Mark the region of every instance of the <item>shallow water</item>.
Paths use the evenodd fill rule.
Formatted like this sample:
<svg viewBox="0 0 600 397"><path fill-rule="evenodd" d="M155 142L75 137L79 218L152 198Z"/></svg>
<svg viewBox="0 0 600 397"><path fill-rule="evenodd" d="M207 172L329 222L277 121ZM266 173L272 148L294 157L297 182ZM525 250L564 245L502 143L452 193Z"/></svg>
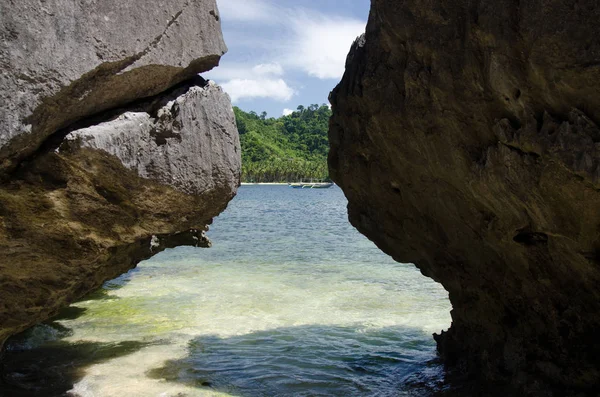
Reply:
<svg viewBox="0 0 600 397"><path fill-rule="evenodd" d="M209 234L215 245L210 249L181 248L165 251L126 274L105 284L103 289L71 307L60 319L34 328L9 342L5 382L24 395L138 396L384 396L422 395L441 380L441 367L435 360L435 345L430 334L446 329L450 323L448 297L441 286L422 276L413 265L395 263L347 223L346 200L338 186L327 189L291 189L285 186L243 186L225 213L216 219ZM34 365L42 354L47 363Z"/></svg>

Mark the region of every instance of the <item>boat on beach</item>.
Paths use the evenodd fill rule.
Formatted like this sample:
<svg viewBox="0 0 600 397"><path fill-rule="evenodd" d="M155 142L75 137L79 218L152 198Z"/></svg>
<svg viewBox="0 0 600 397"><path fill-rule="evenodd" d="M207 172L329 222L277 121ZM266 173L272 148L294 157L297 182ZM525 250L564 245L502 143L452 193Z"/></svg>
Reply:
<svg viewBox="0 0 600 397"><path fill-rule="evenodd" d="M334 184L331 182L298 182L296 183L290 183L289 186L293 188L303 188L301 189L309 188L313 189L314 188L328 188L332 186Z"/></svg>

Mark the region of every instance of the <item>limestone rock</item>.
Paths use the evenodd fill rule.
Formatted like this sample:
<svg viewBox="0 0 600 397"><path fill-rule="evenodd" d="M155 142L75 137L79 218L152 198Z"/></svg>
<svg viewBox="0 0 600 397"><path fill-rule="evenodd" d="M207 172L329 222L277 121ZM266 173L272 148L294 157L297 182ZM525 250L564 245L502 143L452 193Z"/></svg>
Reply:
<svg viewBox="0 0 600 397"><path fill-rule="evenodd" d="M9 0L0 3L0 189L0 348L7 337L56 314L58 310L164 249L184 245L203 247L211 245L204 233L214 217L224 210L240 184L240 147L230 97L195 74L216 66L225 50L215 0L173 0L168 2L47 0L42 2Z"/></svg>
<svg viewBox="0 0 600 397"><path fill-rule="evenodd" d="M358 40L349 53L345 75L332 94L333 115L330 126L330 172L349 200L349 218L357 228L398 261L415 263L424 274L445 285L453 306L451 330L436 337L439 350L452 372L490 383L496 382L520 389L504 395L566 395L571 392L591 393L600 387L600 345L595 331L600 329L600 66L600 8L594 0L529 2L480 0L471 2L373 0L366 35Z"/></svg>
<svg viewBox="0 0 600 397"><path fill-rule="evenodd" d="M226 186L232 192L238 187L240 167L239 138L229 97L217 86L209 82L204 87L196 86L180 88L156 103L149 104L151 114L142 110L124 112L112 120L74 131L67 135L62 145L63 150L72 150L77 147L103 150L117 157L126 167L136 171L141 177L155 180L175 187L179 190L191 194L201 194L205 191L213 189L218 185Z"/></svg>
<svg viewBox="0 0 600 397"><path fill-rule="evenodd" d="M8 336L46 319L67 304L98 287L106 280L115 277L164 249L184 245L206 247L211 244L204 234L213 217L223 211L236 192L240 182L240 145L231 104L228 97L219 87L198 78L156 97L137 104L132 108L119 109L98 117L111 119L97 124L95 117L89 127L76 130L67 135L56 150L48 149L22 165L0 189L0 298L0 343Z"/></svg>
<svg viewBox="0 0 600 397"><path fill-rule="evenodd" d="M155 2L107 0L101 1L48 0L43 2L28 0L8 0L0 3L0 174L10 171L21 160L33 153L49 135L81 119L144 97L155 95L196 74L209 70L218 64L220 57L227 50L221 35L219 18L215 0L176 0Z"/></svg>

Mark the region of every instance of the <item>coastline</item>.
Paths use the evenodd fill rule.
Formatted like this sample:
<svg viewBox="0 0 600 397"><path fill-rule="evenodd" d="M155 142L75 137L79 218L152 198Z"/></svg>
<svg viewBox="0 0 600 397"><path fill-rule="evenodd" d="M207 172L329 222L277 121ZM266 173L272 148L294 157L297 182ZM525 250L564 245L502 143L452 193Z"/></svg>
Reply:
<svg viewBox="0 0 600 397"><path fill-rule="evenodd" d="M293 183L303 183L301 182L263 182L257 183L245 182L241 182L241 186L258 185L289 185ZM309 182L304 182L307 183L311 183Z"/></svg>
<svg viewBox="0 0 600 397"><path fill-rule="evenodd" d="M255 183L245 182L241 182L242 187L243 186L248 185L289 185L289 183L285 182L267 182Z"/></svg>

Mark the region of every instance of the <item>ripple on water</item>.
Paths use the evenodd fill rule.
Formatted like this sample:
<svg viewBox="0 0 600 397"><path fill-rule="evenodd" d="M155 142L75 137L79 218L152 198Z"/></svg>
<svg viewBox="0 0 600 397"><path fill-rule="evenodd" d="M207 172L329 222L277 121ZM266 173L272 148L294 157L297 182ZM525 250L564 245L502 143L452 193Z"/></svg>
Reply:
<svg viewBox="0 0 600 397"><path fill-rule="evenodd" d="M420 331L397 327L366 330L355 327L315 326L302 326L268 330L225 338L209 335L196 338L189 344L189 355L182 359L169 361L161 368L151 371L150 376L184 383L196 387L200 386L244 396L267 395L337 395L399 395L407 378L433 359L431 344L424 343L426 336Z"/></svg>

